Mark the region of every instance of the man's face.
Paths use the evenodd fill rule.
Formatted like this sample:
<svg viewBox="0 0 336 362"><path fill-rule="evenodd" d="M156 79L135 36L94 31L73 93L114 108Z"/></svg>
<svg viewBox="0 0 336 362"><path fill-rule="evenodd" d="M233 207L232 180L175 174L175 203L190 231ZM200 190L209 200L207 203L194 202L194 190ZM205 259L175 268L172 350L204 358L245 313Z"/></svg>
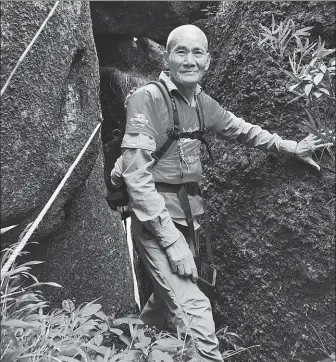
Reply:
<svg viewBox="0 0 336 362"><path fill-rule="evenodd" d="M169 51L165 53L165 60L169 66L170 76L175 83L179 83L185 87L195 87L197 83L201 80L206 71L208 70L210 62L210 56L207 50L207 43L205 37L196 32L184 32L175 36L171 44Z"/></svg>

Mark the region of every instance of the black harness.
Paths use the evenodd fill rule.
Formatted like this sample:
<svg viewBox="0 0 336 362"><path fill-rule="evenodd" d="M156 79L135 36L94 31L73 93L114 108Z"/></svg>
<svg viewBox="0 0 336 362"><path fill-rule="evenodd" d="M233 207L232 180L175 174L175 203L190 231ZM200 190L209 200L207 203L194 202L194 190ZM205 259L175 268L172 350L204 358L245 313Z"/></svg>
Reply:
<svg viewBox="0 0 336 362"><path fill-rule="evenodd" d="M204 137L205 130L203 109L200 106L198 99L196 101L196 110L199 122L199 130L191 132L180 132L180 124L176 102L173 96L168 90L163 82L150 82L159 88L165 98L169 113L173 115L173 124L167 130L168 139L159 150L155 151L152 155L156 164L168 150L174 141L178 141L182 138L197 139L206 145L207 150L213 163L214 160L210 150L210 146ZM193 243L189 245L194 255L198 258L200 249L199 239L195 234L193 221L193 217L188 197L188 195L194 196L199 195L201 196L201 191L197 182L193 182L178 184L155 183L155 186L158 192L167 192L176 193L181 203L182 209L186 217L189 233L192 238ZM213 263L213 255L210 241L209 218L204 203L204 215L205 237L205 243L208 262Z"/></svg>
<svg viewBox="0 0 336 362"><path fill-rule="evenodd" d="M173 125L168 127L167 132L168 139L159 150L155 151L152 155L154 159L156 164L159 160L168 150L174 141L178 141L182 138L197 139L207 146L206 147L212 162L214 162L213 156L212 156L209 144L204 137L205 132L204 117L203 111L202 107L200 107L198 99L196 101L196 110L199 122L199 130L191 132L180 132L180 125L177 107L176 102L173 95L169 92L165 84L162 81L158 82L154 81L147 84L155 84L160 90L163 95L165 100L168 107L168 112L173 115Z"/></svg>

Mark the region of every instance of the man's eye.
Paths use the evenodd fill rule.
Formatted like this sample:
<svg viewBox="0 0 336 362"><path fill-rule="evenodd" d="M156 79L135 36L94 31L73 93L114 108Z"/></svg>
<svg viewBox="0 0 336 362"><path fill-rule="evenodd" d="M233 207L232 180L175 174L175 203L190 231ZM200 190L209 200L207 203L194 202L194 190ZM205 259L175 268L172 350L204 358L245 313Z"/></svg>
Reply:
<svg viewBox="0 0 336 362"><path fill-rule="evenodd" d="M186 54L185 53L185 51L181 50L177 51L177 54L182 55Z"/></svg>

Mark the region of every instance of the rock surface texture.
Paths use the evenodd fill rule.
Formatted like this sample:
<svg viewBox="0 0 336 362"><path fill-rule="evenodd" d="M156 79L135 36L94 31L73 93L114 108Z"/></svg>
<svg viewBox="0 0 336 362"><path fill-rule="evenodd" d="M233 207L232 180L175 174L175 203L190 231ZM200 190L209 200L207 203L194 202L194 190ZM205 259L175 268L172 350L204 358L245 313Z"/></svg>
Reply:
<svg viewBox="0 0 336 362"><path fill-rule="evenodd" d="M72 163L90 135L99 120L99 103L98 98L99 90L98 63L90 23L90 14L88 4L80 2L61 2L33 47L19 67L2 99L1 116L1 208L2 224L11 224L24 220L36 211L40 211ZM53 3L26 3L1 2L2 18L2 33L1 84L3 85L20 56L52 8ZM57 214L67 200L73 193L87 178L94 164L99 142L97 138L93 145L85 155L61 195L52 211Z"/></svg>
<svg viewBox="0 0 336 362"><path fill-rule="evenodd" d="M72 164L101 118L100 112L98 59L93 38L89 2L61 2L33 47L19 67L1 101L1 228L19 222L21 226L5 234L8 242L16 242L18 232L37 216ZM61 299L73 297L79 302L90 301L100 297L107 313L122 307L124 311L134 306L133 287L127 246L119 214L111 212L105 200L102 159L97 156L101 148L100 131L96 136L32 238L41 242L37 245L33 244L27 247L32 253L29 258L46 261L39 273L40 279L46 281L56 281L63 286L63 290L53 289L47 291L47 297L59 307ZM51 2L1 2L2 55L1 60L1 84L3 85L16 63L55 3Z"/></svg>
<svg viewBox="0 0 336 362"><path fill-rule="evenodd" d="M205 156L203 187L211 217L211 230L216 262L219 266L218 283L209 296L213 300L215 319L218 327L228 326L228 330L237 333L244 341L233 341L244 346L261 345L234 357L231 361L286 362L320 361L328 356L319 349L317 332L330 354L334 349L334 340L328 333L334 334L335 311L334 258L335 167L332 157L318 153L317 157L321 167L320 173L292 158L245 148L236 144L229 144L213 135L211 144L217 164L211 165ZM319 35L325 40L327 48L335 48L335 6L330 2L318 3L314 2L258 2L254 3L239 2L229 4L218 16L196 23L209 35L212 63L204 84L206 92L235 114L285 138L299 141L307 135L297 127L306 114L295 104L285 105L291 97L285 92L286 79L260 50L251 46L253 39L251 33L258 34L261 24L270 27L273 13L277 22L291 17L299 27L313 26L312 35L315 41ZM223 350L231 346L219 336Z"/></svg>
<svg viewBox="0 0 336 362"><path fill-rule="evenodd" d="M61 284L63 288L45 288L46 298L58 307L64 299L76 299L76 305L102 297L99 301L105 313L109 315L115 313L119 314L134 311L134 298L130 259L125 238L125 233L119 213L115 211L111 211L104 199L105 193L105 187L103 179L103 158L100 152L96 163L88 179L80 190L66 206L65 211L66 221L61 231L44 243L40 244L34 254L38 256L38 260L47 260L41 271L41 280L49 280Z"/></svg>

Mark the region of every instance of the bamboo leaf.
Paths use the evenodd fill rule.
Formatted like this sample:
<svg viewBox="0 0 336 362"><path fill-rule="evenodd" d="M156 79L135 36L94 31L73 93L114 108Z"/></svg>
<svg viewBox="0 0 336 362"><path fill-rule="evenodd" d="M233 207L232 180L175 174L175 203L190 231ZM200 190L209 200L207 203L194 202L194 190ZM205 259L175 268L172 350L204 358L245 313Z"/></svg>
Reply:
<svg viewBox="0 0 336 362"><path fill-rule="evenodd" d="M292 85L288 88L290 90L288 91L292 91L300 85L300 83L299 83Z"/></svg>
<svg viewBox="0 0 336 362"><path fill-rule="evenodd" d="M321 72L319 73L315 76L313 81L315 85L318 85L320 83L324 76L324 73Z"/></svg>
<svg viewBox="0 0 336 362"><path fill-rule="evenodd" d="M317 60L317 57L314 57L309 64L309 67L313 67L315 64Z"/></svg>
<svg viewBox="0 0 336 362"><path fill-rule="evenodd" d="M123 332L123 334L119 335L119 339L128 346L130 346L131 342L131 341L130 337L126 336Z"/></svg>
<svg viewBox="0 0 336 362"><path fill-rule="evenodd" d="M98 312L100 310L102 306L99 304L91 304L86 306L80 311L80 315L85 316L83 317L91 316Z"/></svg>
<svg viewBox="0 0 336 362"><path fill-rule="evenodd" d="M289 104L290 104L296 101L306 95L303 93L301 94L299 94L299 95L288 102L286 103Z"/></svg>
<svg viewBox="0 0 336 362"><path fill-rule="evenodd" d="M319 69L324 73L327 71L327 67L324 63L322 64L321 64Z"/></svg>
<svg viewBox="0 0 336 362"><path fill-rule="evenodd" d="M322 95L322 93L315 91L312 93L314 94L316 98L320 98Z"/></svg>
<svg viewBox="0 0 336 362"><path fill-rule="evenodd" d="M21 320L15 319L10 319L12 320L5 321L1 323L1 325L13 328L33 329L37 329L40 327L35 323L31 323L25 322Z"/></svg>
<svg viewBox="0 0 336 362"><path fill-rule="evenodd" d="M144 349L145 351L148 345L148 343L144 343L138 342L139 343L135 343L134 346L136 349L140 349L144 351Z"/></svg>
<svg viewBox="0 0 336 362"><path fill-rule="evenodd" d="M134 324L143 325L144 323L140 319L131 317L123 317L121 318L115 319L113 324L116 325L127 324L131 323Z"/></svg>
<svg viewBox="0 0 336 362"><path fill-rule="evenodd" d="M36 287L37 286L45 285L61 288L63 287L57 283L53 282L36 282L38 283L34 283L28 286L28 288Z"/></svg>
<svg viewBox="0 0 336 362"><path fill-rule="evenodd" d="M324 49L322 52L322 58L323 58L335 52L336 49Z"/></svg>
<svg viewBox="0 0 336 362"><path fill-rule="evenodd" d="M103 341L103 336L100 334L96 335L93 339L94 343L98 346L100 346Z"/></svg>
<svg viewBox="0 0 336 362"><path fill-rule="evenodd" d="M165 353L159 350L153 350L151 354L155 362L174 362L172 358L172 357Z"/></svg>
<svg viewBox="0 0 336 362"><path fill-rule="evenodd" d="M268 37L264 37L264 39L262 39L262 40L258 42L258 46L260 46L258 47L263 46L261 45L269 40Z"/></svg>
<svg viewBox="0 0 336 362"><path fill-rule="evenodd" d="M104 321L108 322L106 321L108 321L108 316L101 310L100 310L94 314L96 315L96 316Z"/></svg>
<svg viewBox="0 0 336 362"><path fill-rule="evenodd" d="M78 359L76 359L72 357L64 356L58 356L57 358L64 362L78 362Z"/></svg>
<svg viewBox="0 0 336 362"><path fill-rule="evenodd" d="M115 334L119 336L123 334L124 332L121 330L117 328L112 328L114 327L110 328L109 327L109 331L110 331Z"/></svg>
<svg viewBox="0 0 336 362"><path fill-rule="evenodd" d="M303 45L301 40L300 37L299 38L296 34L295 36L295 40L296 38L297 45L301 52L302 52L303 48Z"/></svg>
<svg viewBox="0 0 336 362"><path fill-rule="evenodd" d="M315 125L315 123L314 119L311 114L308 110L309 109L304 108L306 109L304 109L308 117L310 123L314 125Z"/></svg>
<svg viewBox="0 0 336 362"><path fill-rule="evenodd" d="M146 345L149 345L151 342L151 338L146 336L145 335L143 330L140 330L138 334L138 338L141 344L142 343Z"/></svg>
<svg viewBox="0 0 336 362"><path fill-rule="evenodd" d="M260 24L259 23L260 26L266 33L271 35L272 34L271 30L264 26Z"/></svg>
<svg viewBox="0 0 336 362"><path fill-rule="evenodd" d="M23 272L31 269L32 268L28 267L21 266L21 267L14 269L12 269L6 272L1 273L1 277L2 279L6 277L9 277L14 275L19 274Z"/></svg>
<svg viewBox="0 0 336 362"><path fill-rule="evenodd" d="M330 95L330 92L325 88L318 88L320 91L328 95Z"/></svg>
<svg viewBox="0 0 336 362"><path fill-rule="evenodd" d="M307 27L299 29L295 32L295 35L300 36L308 36L311 34L308 31L312 29L314 27Z"/></svg>
<svg viewBox="0 0 336 362"><path fill-rule="evenodd" d="M142 355L143 357L143 352L139 350L133 350L129 351L120 353L109 360L109 362L113 362L117 361L122 362L130 362L139 361Z"/></svg>
<svg viewBox="0 0 336 362"><path fill-rule="evenodd" d="M306 96L308 97L313 87L313 84L309 84L305 86L304 91Z"/></svg>

